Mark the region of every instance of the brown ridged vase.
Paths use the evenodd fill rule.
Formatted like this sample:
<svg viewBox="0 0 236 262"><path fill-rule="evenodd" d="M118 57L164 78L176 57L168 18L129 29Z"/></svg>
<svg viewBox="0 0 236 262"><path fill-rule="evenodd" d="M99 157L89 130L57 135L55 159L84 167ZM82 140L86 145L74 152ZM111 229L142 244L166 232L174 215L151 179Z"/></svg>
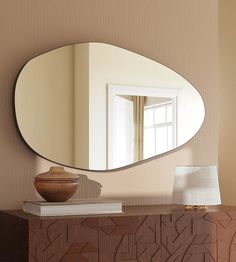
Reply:
<svg viewBox="0 0 236 262"><path fill-rule="evenodd" d="M57 167L51 167L49 171L38 175L34 178L34 184L37 191L42 198L49 202L62 202L66 201L71 198L76 191L78 187L79 180L79 176L75 174L65 171L63 167L59 166L55 166Z"/></svg>

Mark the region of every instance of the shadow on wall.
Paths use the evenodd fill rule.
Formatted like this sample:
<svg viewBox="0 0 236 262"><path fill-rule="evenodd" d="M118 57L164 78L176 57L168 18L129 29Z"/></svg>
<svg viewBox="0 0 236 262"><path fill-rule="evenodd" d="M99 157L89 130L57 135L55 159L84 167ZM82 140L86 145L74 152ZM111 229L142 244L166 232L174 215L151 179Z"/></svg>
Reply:
<svg viewBox="0 0 236 262"><path fill-rule="evenodd" d="M172 194L168 195L157 194L143 195L139 194L130 196L131 195L127 195L123 194L125 195L116 195L109 197L108 195L107 198L112 199L114 199L118 201L122 201L124 207L125 206L133 206L152 205L161 205L167 205L171 203L172 203Z"/></svg>
<svg viewBox="0 0 236 262"><path fill-rule="evenodd" d="M80 175L79 182L79 184L78 189L76 194L76 198L97 198L100 196L101 192L102 185L99 182L89 179L88 178L86 175Z"/></svg>

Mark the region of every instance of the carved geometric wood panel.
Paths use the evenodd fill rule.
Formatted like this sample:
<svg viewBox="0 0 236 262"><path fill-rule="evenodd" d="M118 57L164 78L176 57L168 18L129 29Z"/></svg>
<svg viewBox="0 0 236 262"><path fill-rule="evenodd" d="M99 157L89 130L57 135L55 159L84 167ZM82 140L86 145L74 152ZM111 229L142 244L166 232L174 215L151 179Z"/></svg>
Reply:
<svg viewBox="0 0 236 262"><path fill-rule="evenodd" d="M150 215L111 217L98 217L61 219L53 220L49 219L41 220L29 221L29 246L30 262L94 262L133 261L145 262L149 261L166 262L188 262L212 261L227 262L236 262L236 212L224 212L210 213L198 212L194 213L179 213L168 215Z"/></svg>

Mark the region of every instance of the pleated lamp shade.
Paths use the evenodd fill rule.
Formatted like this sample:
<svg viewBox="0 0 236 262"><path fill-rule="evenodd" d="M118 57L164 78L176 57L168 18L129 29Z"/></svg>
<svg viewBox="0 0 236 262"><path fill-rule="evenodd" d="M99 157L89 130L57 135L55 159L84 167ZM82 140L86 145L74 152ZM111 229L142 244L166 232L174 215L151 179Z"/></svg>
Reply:
<svg viewBox="0 0 236 262"><path fill-rule="evenodd" d="M175 172L174 185L173 189L172 202L176 204L191 205L191 206L210 205L217 205L221 204L221 199L218 180L217 167L215 166L177 166Z"/></svg>

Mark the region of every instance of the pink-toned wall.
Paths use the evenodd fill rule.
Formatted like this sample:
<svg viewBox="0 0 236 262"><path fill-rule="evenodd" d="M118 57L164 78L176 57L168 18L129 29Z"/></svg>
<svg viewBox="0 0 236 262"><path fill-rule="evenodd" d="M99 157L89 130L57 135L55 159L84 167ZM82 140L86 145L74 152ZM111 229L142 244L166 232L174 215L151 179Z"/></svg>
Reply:
<svg viewBox="0 0 236 262"><path fill-rule="evenodd" d="M236 120L235 116L236 106L236 68L235 64L236 58L236 32L235 28L236 24L236 18L235 14L236 6L236 1L232 0L225 1L221 0L219 2L219 61L220 91L219 95L220 99L219 108L220 108L219 139L219 171L220 175L221 191L224 203L231 205L236 205L236 193L235 189L236 179L235 165L236 147L236 137L235 133L236 127Z"/></svg>
<svg viewBox="0 0 236 262"><path fill-rule="evenodd" d="M136 0L132 1L102 0L98 1L90 0L53 0L49 1L15 0L2 0L0 10L0 169L0 209L19 208L23 200L34 197L32 177L52 164L38 157L25 146L18 133L14 121L12 99L15 79L23 64L35 56L52 49L73 43L94 41L112 44L128 49L153 59L173 69L190 81L200 92L204 100L206 108L206 117L203 126L198 134L183 147L165 156L137 166L114 173L100 173L78 172L82 175L80 191L77 196L96 196L99 192L97 185L92 179L102 184L102 196L123 199L126 204L140 204L165 203L170 201L171 191L175 166L185 164L217 164L218 153L217 60L217 29L217 0L183 0L179 1L167 0Z"/></svg>

